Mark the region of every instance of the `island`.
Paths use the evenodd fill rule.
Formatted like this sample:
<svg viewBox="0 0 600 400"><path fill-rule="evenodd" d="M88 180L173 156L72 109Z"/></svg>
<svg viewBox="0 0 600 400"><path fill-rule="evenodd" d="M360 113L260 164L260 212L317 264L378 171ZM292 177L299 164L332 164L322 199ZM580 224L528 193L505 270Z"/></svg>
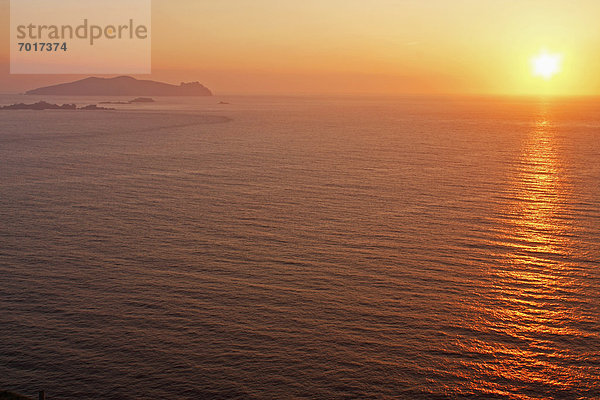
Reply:
<svg viewBox="0 0 600 400"><path fill-rule="evenodd" d="M112 101L100 102L100 104L119 104L123 105L139 103L151 103L155 102L155 100L151 98L145 97L140 97L127 101Z"/></svg>
<svg viewBox="0 0 600 400"><path fill-rule="evenodd" d="M114 108L110 108L98 106L94 104L90 105L78 108L78 110L84 110L88 111L90 110L94 111L101 110L115 110Z"/></svg>
<svg viewBox="0 0 600 400"><path fill-rule="evenodd" d="M212 96L212 92L199 82L183 83L176 85L160 82L148 80L140 80L127 76L121 76L113 78L105 78L91 77L73 82L66 83L34 89L26 92L27 95L53 95L76 96Z"/></svg>
<svg viewBox="0 0 600 400"><path fill-rule="evenodd" d="M85 106L79 108L74 104L65 104L61 105L50 103L43 101L31 104L18 103L6 106L0 107L0 110L66 110L94 110L92 111L101 110L116 110L113 108L100 107L94 104Z"/></svg>
<svg viewBox="0 0 600 400"><path fill-rule="evenodd" d="M151 98L145 97L139 97L130 101L129 103L150 103L155 102L155 100Z"/></svg>

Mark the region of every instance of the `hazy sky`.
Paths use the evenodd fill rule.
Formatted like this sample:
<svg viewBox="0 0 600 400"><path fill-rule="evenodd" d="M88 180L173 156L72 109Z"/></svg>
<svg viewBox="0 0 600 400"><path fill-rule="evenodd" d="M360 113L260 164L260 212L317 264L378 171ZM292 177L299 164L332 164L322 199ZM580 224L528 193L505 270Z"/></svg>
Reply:
<svg viewBox="0 0 600 400"><path fill-rule="evenodd" d="M149 77L173 82L199 80L218 93L374 93L397 94L415 93L514 94L600 94L600 23L600 0L371 0L311 0L295 1L273 0L153 0L153 74ZM8 76L9 25L8 0L0 0L1 50L0 91L20 91L42 83L70 80L73 76ZM549 81L531 75L531 57L543 49L563 54L562 72Z"/></svg>

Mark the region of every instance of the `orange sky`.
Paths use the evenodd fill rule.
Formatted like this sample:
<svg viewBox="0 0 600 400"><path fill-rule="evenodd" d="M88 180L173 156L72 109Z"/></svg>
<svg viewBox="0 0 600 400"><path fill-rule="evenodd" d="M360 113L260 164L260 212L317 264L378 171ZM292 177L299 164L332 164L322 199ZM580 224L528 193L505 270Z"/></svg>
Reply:
<svg viewBox="0 0 600 400"><path fill-rule="evenodd" d="M532 94L595 95L600 93L600 25L597 21L600 11L600 0L453 0L305 0L301 1L255 0L202 1L194 0L153 0L153 75L142 77L173 82L199 80L218 93L290 93L445 94ZM21 76L8 74L9 27L8 0L0 0L1 25L0 74L0 92L17 92L42 84L66 81L81 76ZM531 74L530 58L542 49L563 54L562 73L547 81Z"/></svg>

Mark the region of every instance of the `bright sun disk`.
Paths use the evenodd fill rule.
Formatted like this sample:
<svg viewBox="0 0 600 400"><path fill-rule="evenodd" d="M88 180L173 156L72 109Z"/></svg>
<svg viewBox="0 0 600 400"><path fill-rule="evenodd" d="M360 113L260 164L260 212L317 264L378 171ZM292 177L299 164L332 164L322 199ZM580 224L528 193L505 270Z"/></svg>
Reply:
<svg viewBox="0 0 600 400"><path fill-rule="evenodd" d="M543 52L532 58L532 64L533 72L534 76L538 76L542 77L547 80L555 75L560 72L561 68L562 59L562 55L558 54L552 54L545 52Z"/></svg>

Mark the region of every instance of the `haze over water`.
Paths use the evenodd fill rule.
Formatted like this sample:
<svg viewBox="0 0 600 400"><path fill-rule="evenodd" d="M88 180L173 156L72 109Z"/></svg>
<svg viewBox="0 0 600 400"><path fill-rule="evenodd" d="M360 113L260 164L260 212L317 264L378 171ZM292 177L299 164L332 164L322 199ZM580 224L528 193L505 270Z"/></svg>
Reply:
<svg viewBox="0 0 600 400"><path fill-rule="evenodd" d="M265 399L297 398L426 399L466 397L491 399L600 398L600 223L600 120L597 100L360 98L307 98L231 97L229 106L218 106L215 99L162 99L140 111L129 105L116 112L26 111L0 112L0 386L30 395L43 388L55 398L220 398ZM1 97L2 104L16 99Z"/></svg>

